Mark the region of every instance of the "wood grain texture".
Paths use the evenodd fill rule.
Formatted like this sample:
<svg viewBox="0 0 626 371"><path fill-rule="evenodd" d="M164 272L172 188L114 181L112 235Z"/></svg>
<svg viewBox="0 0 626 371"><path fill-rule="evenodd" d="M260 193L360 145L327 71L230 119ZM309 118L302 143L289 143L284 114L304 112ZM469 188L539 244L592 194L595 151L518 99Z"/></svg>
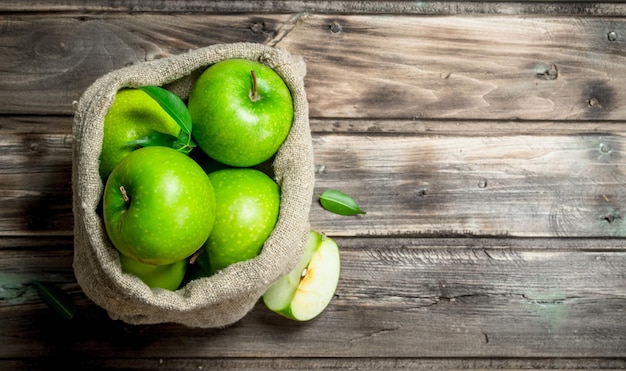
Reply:
<svg viewBox="0 0 626 371"><path fill-rule="evenodd" d="M626 4L615 2L527 1L270 1L157 1L60 0L23 2L0 0L0 342L0 370L67 368L68 354L74 367L85 369L427 369L626 369L626 187L626 104L625 81ZM345 218L324 211L313 197L310 226L333 237L341 248L342 266L340 285L327 311L309 323L297 323L272 314L259 302L243 320L224 329L192 329L172 324L133 326L109 319L106 313L84 296L73 275L73 217L71 207L72 104L98 76L126 65L166 57L211 44L246 41L286 48L307 61L305 87L308 95L315 155L316 195L329 188L344 190L356 199L368 214ZM41 299L32 283L35 279L55 283L76 301L79 311L74 321L60 321Z"/></svg>
<svg viewBox="0 0 626 371"><path fill-rule="evenodd" d="M134 63L156 59L183 52L204 45L239 41L262 42L272 38L271 30L279 27L275 24L284 22L289 16L260 17L255 16L227 17L212 17L209 23L204 16L177 16L155 15L136 16L122 15L111 17L92 15L62 15L45 17L38 14L26 16L21 15L0 17L0 81L0 90L5 94L4 101L0 105L0 113L23 113L72 114L72 102L79 99L83 91L99 77L108 72Z"/></svg>
<svg viewBox="0 0 626 371"><path fill-rule="evenodd" d="M625 237L626 231L624 224L626 168L623 155L626 139L621 125L615 124L613 132L602 132L593 124L583 124L578 128L563 124L546 125L543 135L532 135L526 131L507 133L515 128L512 124L488 136L481 135L490 122L447 123L443 124L397 121L377 122L374 128L371 121L312 121L315 155L316 185L311 218L313 227L337 235L450 235L514 236ZM71 234L73 229L71 209L71 120L67 118L5 118L0 120L0 173L0 198L7 207L0 209L0 235L43 234ZM341 189L355 198L368 214L349 218L334 215L322 209L315 197L328 188Z"/></svg>
<svg viewBox="0 0 626 371"><path fill-rule="evenodd" d="M308 62L307 92L312 103L311 114L315 117L429 118L568 120L601 119L617 119L625 117L617 102L623 101L619 87L621 83L619 46L608 40L607 33L614 29L617 34L623 33L621 19L581 19L575 22L567 18L502 17L437 17L333 16L306 18L287 36L281 40L280 46L304 55ZM329 25L335 25L339 32L329 32Z"/></svg>
<svg viewBox="0 0 626 371"><path fill-rule="evenodd" d="M204 370L209 369L232 370L309 370L345 369L370 370L444 370L448 371L461 370L485 370L494 369L517 370L540 369L569 370L587 370L591 369L599 371L622 369L626 367L626 362L622 359L592 358L556 358L552 359L522 358L499 358L495 359L475 358L399 358L349 357L334 358L330 357L314 358L244 358L169 358L165 357L136 359L118 358L94 359L72 357L72 364L81 369L131 370L153 370L157 369L178 370ZM67 365L67 360L61 357L45 357L37 359L0 360L0 367L4 370L29 370L52 367L57 368Z"/></svg>
<svg viewBox="0 0 626 371"><path fill-rule="evenodd" d="M306 59L308 70L306 81L311 117L338 118L431 118L518 120L618 120L626 117L626 108L618 103L625 99L626 62L621 52L626 24L621 18L580 18L573 22L568 18L497 16L435 17L364 15L318 15L305 13L293 15L285 14L212 16L210 23L201 15L177 15L173 16L146 14L106 16L85 15L55 16L4 15L0 17L3 31L0 35L0 114L40 113L71 114L73 101L100 75L128 64L161 57L220 42L245 41L260 42L285 48ZM606 35L616 31L617 39L611 42Z"/></svg>
<svg viewBox="0 0 626 371"><path fill-rule="evenodd" d="M71 132L71 117L9 117L0 117L0 202L3 206L0 210L0 235L31 235L41 233L50 234L71 234L73 229L73 218L71 206L72 194L71 174L73 138Z"/></svg>
<svg viewBox="0 0 626 371"><path fill-rule="evenodd" d="M333 233L387 235L441 234L447 231L454 234L522 236L625 236L621 213L624 206L623 184L626 180L625 168L618 151L626 144L621 136L603 135L553 136L443 137L396 135L377 135L373 133L365 136L333 135L315 136L314 143L317 170L316 187L317 193L329 188L336 188L354 196L366 213L355 218L335 217L323 214L317 206L311 215L312 223Z"/></svg>
<svg viewBox="0 0 626 371"><path fill-rule="evenodd" d="M399 244L393 239L338 239L342 257L342 274L335 298L323 315L308 323L290 322L270 312L260 303L243 320L228 328L208 330L186 328L174 325L132 326L109 320L103 311L84 299L75 283L71 270L71 250L32 253L32 251L4 251L0 256L4 298L0 303L0 339L4 345L0 350L0 357L30 358L34 355L45 357L70 351L78 357L99 358L112 354L124 358L157 358L175 354L177 358L252 357L276 358L323 357L397 357L401 358L440 357L549 357L572 358L584 356L615 358L622 356L626 338L623 319L626 302L626 288L623 284L626 261L624 252L596 251L546 250L537 245L530 249L497 247L497 241L476 247L471 240L456 240L458 247L430 247L427 240L408 239ZM54 282L76 298L80 314L71 322L55 320L28 282L35 278ZM589 246L602 246L602 241L587 240ZM67 336L58 338L59 330Z"/></svg>
<svg viewBox="0 0 626 371"><path fill-rule="evenodd" d="M9 12L48 12L71 11L144 12L213 12L238 13L253 12L257 13L278 12L292 13L297 12L352 14L369 14L373 13L390 14L448 15L453 14L518 14L522 15L535 14L543 15L596 16L618 16L626 14L626 5L610 1L581 2L564 0L554 0L547 2L538 0L522 1L505 0L501 1L409 1L405 0L371 1L347 0L336 1L304 0L253 1L243 0L220 1L184 0L162 0L157 3L137 0L118 2L102 0L68 0L30 1L26 3L16 0L5 0L0 3L0 11Z"/></svg>

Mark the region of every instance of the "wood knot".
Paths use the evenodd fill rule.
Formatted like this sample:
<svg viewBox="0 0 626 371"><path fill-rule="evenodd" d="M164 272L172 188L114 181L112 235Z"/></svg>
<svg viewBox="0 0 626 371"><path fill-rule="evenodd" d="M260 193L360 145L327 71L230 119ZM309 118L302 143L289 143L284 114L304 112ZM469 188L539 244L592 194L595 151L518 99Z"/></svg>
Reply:
<svg viewBox="0 0 626 371"><path fill-rule="evenodd" d="M549 64L543 63L539 63L532 66L537 78L544 80L554 80L558 78L559 72L557 67L555 63Z"/></svg>
<svg viewBox="0 0 626 371"><path fill-rule="evenodd" d="M337 33L341 32L342 28L340 24L336 22L333 22L330 26L329 24L329 28L332 33Z"/></svg>
<svg viewBox="0 0 626 371"><path fill-rule="evenodd" d="M612 150L612 148L610 144L602 143L600 145L600 150L601 152L607 154L605 153L610 153Z"/></svg>
<svg viewBox="0 0 626 371"><path fill-rule="evenodd" d="M609 224L613 222L614 222L616 217L612 214L609 214L604 217L604 218Z"/></svg>
<svg viewBox="0 0 626 371"><path fill-rule="evenodd" d="M250 30L254 33L263 33L265 30L266 29L265 22L259 21L260 22L256 22L251 25Z"/></svg>
<svg viewBox="0 0 626 371"><path fill-rule="evenodd" d="M554 80L558 78L559 73L556 65L554 64L551 65L543 71L543 75L546 80Z"/></svg>
<svg viewBox="0 0 626 371"><path fill-rule="evenodd" d="M597 98L591 98L587 100L587 103L589 107L601 109L603 108L603 106Z"/></svg>

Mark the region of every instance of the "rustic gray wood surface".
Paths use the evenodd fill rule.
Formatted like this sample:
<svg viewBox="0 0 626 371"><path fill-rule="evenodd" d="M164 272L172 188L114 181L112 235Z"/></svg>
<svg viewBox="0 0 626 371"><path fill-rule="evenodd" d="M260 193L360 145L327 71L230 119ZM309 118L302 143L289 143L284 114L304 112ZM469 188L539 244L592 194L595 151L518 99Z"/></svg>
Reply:
<svg viewBox="0 0 626 371"><path fill-rule="evenodd" d="M289 1L186 1L65 1L0 1L0 369L46 369L73 365L87 369L308 369L331 368L392 369L626 369L626 89L626 5L618 3L529 2ZM125 65L164 57L211 44L250 41L284 48L305 58L316 171L316 195L329 188L341 189L354 197L368 214L345 218L323 211L314 196L310 217L313 228L334 237L341 248L342 273L335 299L321 316L308 323L294 323L267 311L261 302L240 322L223 329L191 329L176 325L133 326L112 320L82 294L72 272L73 232L71 168L73 103L98 76ZM71 321L59 320L42 301L32 284L33 280L51 281L70 294L79 307L77 317Z"/></svg>

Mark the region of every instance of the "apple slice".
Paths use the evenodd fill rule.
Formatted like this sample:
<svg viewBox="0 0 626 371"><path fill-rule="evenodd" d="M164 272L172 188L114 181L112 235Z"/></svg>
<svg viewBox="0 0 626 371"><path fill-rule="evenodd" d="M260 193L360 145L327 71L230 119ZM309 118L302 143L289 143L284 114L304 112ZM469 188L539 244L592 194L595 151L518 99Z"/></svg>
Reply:
<svg viewBox="0 0 626 371"><path fill-rule="evenodd" d="M315 231L311 231L302 257L294 270L274 283L263 295L263 300L268 309L293 320L306 321L313 319L325 309L332 299L338 285L340 270L340 258L338 246L333 240Z"/></svg>

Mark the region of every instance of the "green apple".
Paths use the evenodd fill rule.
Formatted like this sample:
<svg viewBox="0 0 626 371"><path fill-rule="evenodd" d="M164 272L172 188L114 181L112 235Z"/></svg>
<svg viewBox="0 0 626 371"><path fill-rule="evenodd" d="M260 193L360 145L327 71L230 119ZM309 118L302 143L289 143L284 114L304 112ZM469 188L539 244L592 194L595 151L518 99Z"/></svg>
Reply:
<svg viewBox="0 0 626 371"><path fill-rule="evenodd" d="M250 259L258 255L264 243L271 233L278 219L280 200L280 190L275 181L265 174L258 170L249 168L234 168L215 171L208 175L214 189L216 201L216 219L212 232L204 245L206 257L200 256L199 260L207 258L210 269L210 275L234 263Z"/></svg>
<svg viewBox="0 0 626 371"><path fill-rule="evenodd" d="M326 237L315 231L311 231L303 255L295 268L290 273L273 283L263 296L263 300L267 308L288 318L300 321L307 321L316 317L328 306L334 295L338 285L340 270L340 257L337 244L330 238Z"/></svg>
<svg viewBox="0 0 626 371"><path fill-rule="evenodd" d="M167 265L158 265L146 264L119 253L122 271L133 275L139 278L151 288L161 288L174 291L179 288L186 273L188 263L187 258Z"/></svg>
<svg viewBox="0 0 626 371"><path fill-rule="evenodd" d="M106 231L113 245L123 254L144 263L159 265L170 264L186 258L194 253L207 240L215 220L215 195L209 178L199 165L189 157L171 148L154 146L141 148L130 153L115 168L107 181L103 197L103 212Z"/></svg>
<svg viewBox="0 0 626 371"><path fill-rule="evenodd" d="M260 63L242 59L229 59L214 64L204 71L195 83L189 97L188 106L194 124L193 137L200 148L211 157L227 165L238 167L251 167L269 159L275 154L288 135L293 121L293 104L290 91L280 76L272 69Z"/></svg>
<svg viewBox="0 0 626 371"><path fill-rule="evenodd" d="M103 139L99 170L101 178L105 181L118 163L128 154L140 146L128 143L156 132L167 134L177 137L180 133L180 127L160 105L146 93L140 89L126 88L118 91L111 107L107 113L104 120Z"/></svg>

